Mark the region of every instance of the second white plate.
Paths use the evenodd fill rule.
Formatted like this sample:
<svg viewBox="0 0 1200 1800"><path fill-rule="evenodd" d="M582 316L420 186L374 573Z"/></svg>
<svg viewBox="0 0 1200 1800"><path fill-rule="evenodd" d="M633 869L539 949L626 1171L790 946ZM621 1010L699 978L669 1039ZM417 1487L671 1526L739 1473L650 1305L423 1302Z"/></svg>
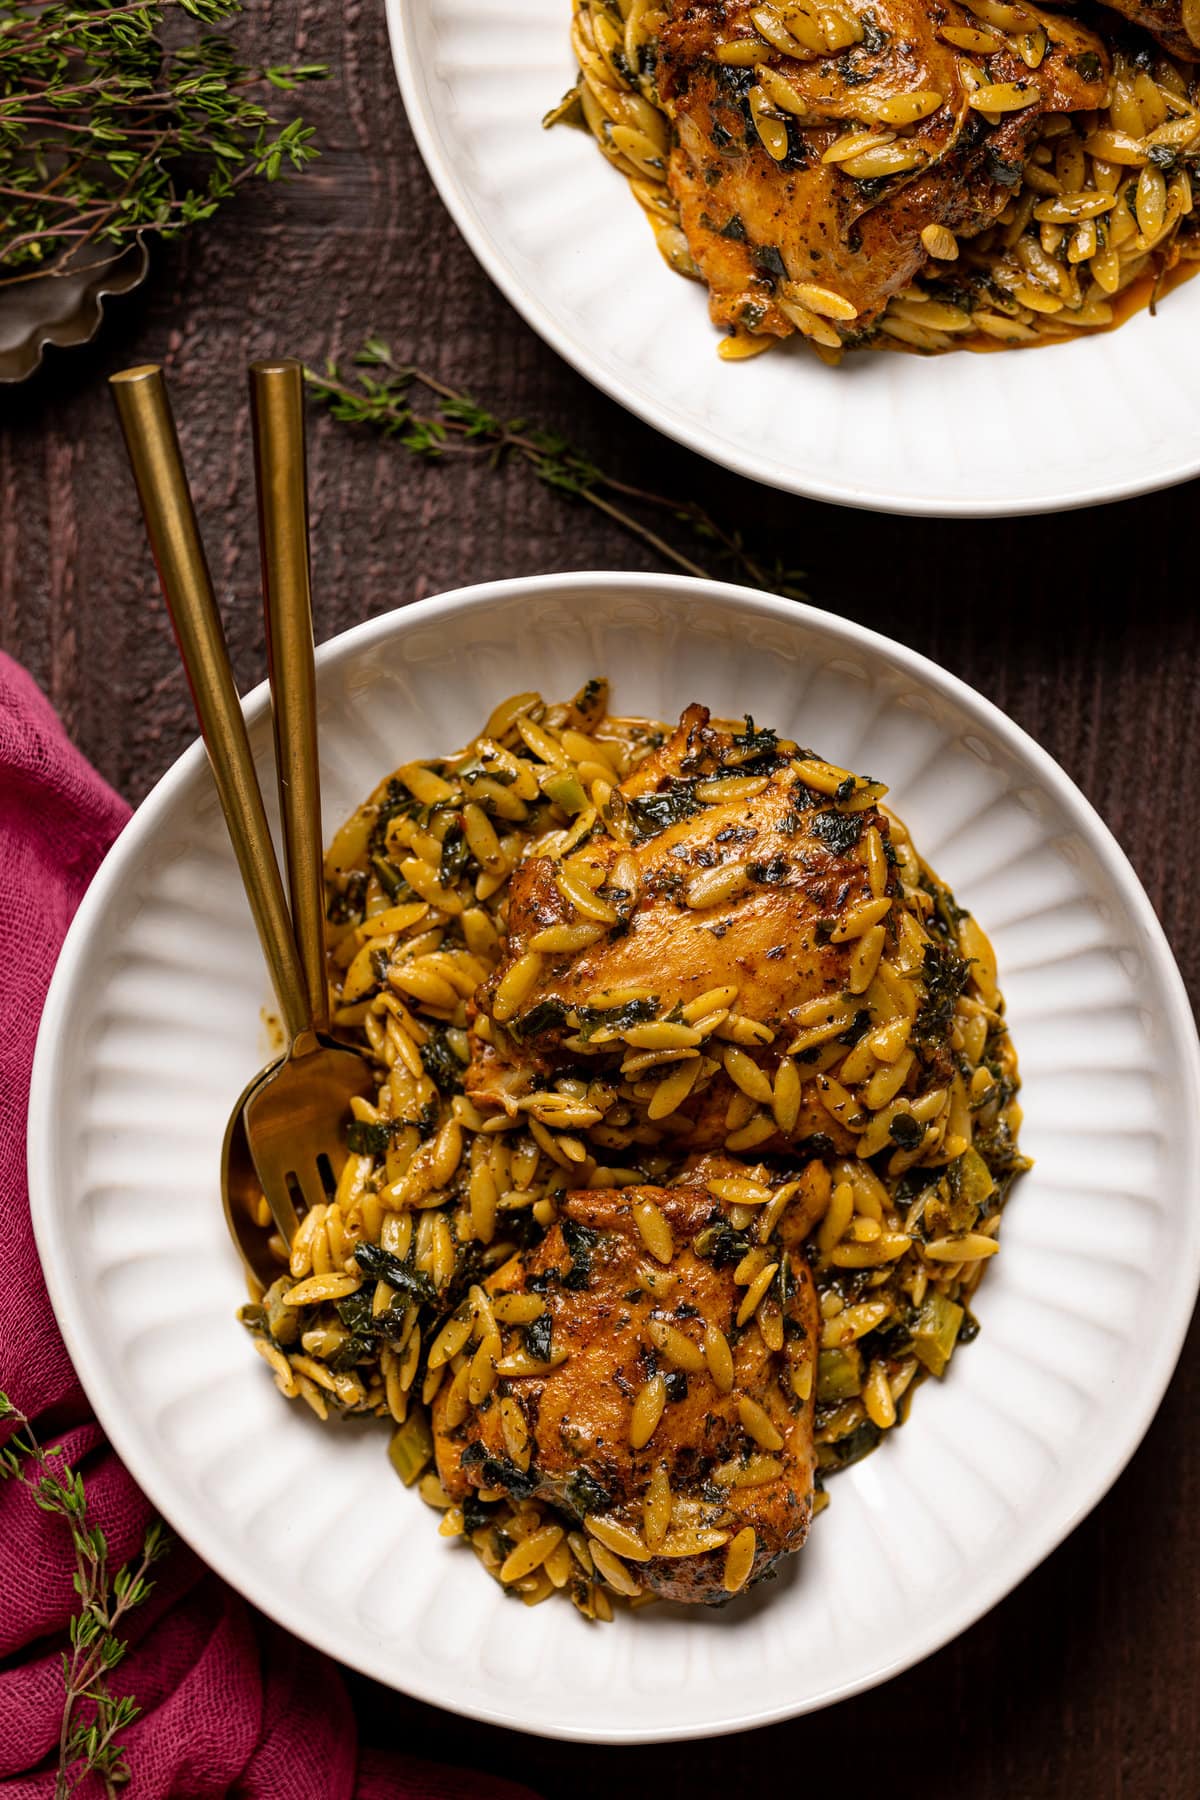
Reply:
<svg viewBox="0 0 1200 1800"><path fill-rule="evenodd" d="M993 936L1025 1083L1023 1144L1037 1165L1018 1185L979 1298L980 1338L917 1395L909 1424L832 1485L833 1503L779 1578L717 1612L663 1606L592 1629L564 1602L527 1610L508 1599L389 1468L384 1427L320 1425L304 1407L283 1402L234 1316L243 1286L218 1199L218 1153L228 1109L268 1050L262 1040L263 964L199 744L157 786L111 852L70 930L40 1030L30 1111L29 1182L39 1249L66 1344L101 1422L133 1475L181 1537L265 1612L349 1665L438 1705L547 1735L626 1742L719 1733L814 1708L882 1679L942 1645L1011 1589L1098 1500L1138 1443L1169 1379L1195 1296L1199 1250L1200 1059L1185 993L1147 899L1105 827L1055 764L983 699L918 656L850 623L745 590L663 577L573 574L464 590L370 621L323 647L317 660L323 787L330 830L398 763L467 742L501 695L533 686L557 696L607 672L619 708L666 719L697 698L729 717L746 710L840 762L884 777L923 851ZM246 703L260 777L272 792L268 698L261 688Z"/></svg>
<svg viewBox="0 0 1200 1800"><path fill-rule="evenodd" d="M797 343L742 364L721 362L702 287L669 271L623 178L606 163L589 137L565 127L544 132L540 118L576 78L569 46L570 0L510 0L500 8L475 0L386 0L396 69L418 145L446 205L484 268L533 329L596 385L653 426L718 463L783 490L849 505L912 514L983 516L1051 511L1120 498L1178 482L1200 472L1200 361L1193 353L1200 308L1200 277L1169 296L1154 319L1145 311L1114 332L1041 350L933 357L863 352L831 370Z"/></svg>

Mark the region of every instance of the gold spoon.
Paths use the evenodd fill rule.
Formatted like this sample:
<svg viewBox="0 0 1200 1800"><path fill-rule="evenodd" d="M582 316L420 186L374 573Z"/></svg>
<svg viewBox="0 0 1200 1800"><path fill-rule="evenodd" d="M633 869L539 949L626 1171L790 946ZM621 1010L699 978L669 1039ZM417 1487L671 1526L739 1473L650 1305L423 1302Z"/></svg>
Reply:
<svg viewBox="0 0 1200 1800"><path fill-rule="evenodd" d="M264 576L282 810L301 951L289 915L162 374L154 365L126 370L110 378L158 573L190 685L219 797L288 1037L289 1052L251 1082L232 1113L222 1152L222 1187L227 1223L249 1273L265 1288L284 1271L258 1218L259 1195L265 1194L276 1232L287 1246L296 1231L295 1189L309 1207L323 1201L344 1160L343 1129L352 1098L372 1092L372 1072L360 1054L330 1038L323 964L323 905L302 420L298 372L270 364L254 381Z"/></svg>

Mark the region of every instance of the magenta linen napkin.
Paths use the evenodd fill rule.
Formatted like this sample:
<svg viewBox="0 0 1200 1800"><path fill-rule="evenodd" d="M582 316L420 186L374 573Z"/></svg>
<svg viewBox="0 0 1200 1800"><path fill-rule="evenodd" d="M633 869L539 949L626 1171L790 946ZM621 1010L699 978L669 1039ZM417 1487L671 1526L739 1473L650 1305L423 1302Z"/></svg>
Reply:
<svg viewBox="0 0 1200 1800"><path fill-rule="evenodd" d="M34 1423L43 1446L56 1446L87 1483L90 1516L107 1534L114 1569L139 1549L151 1509L95 1423L55 1324L37 1259L26 1191L25 1121L34 1042L47 987L67 927L99 863L129 811L70 744L45 699L25 672L0 653L0 1263L6 1274L0 1313L0 1386ZM134 1694L144 1712L123 1736L131 1767L130 1800L202 1799L233 1794L247 1800L529 1800L528 1790L482 1775L359 1750L351 1705L336 1665L264 1620L178 1542L155 1570L156 1590L147 1605L129 1615L130 1652L117 1673L116 1692ZM11 1480L0 1485L0 1792L4 1800L45 1800L53 1791L63 1693L60 1659L67 1619L74 1610L73 1555L64 1520L38 1511L26 1489Z"/></svg>

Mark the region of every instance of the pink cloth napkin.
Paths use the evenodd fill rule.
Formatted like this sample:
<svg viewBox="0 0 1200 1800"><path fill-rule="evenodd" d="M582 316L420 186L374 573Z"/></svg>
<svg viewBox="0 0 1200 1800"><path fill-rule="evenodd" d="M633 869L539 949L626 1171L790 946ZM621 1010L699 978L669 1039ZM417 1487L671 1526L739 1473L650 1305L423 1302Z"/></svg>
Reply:
<svg viewBox="0 0 1200 1800"><path fill-rule="evenodd" d="M0 1386L34 1423L44 1446L58 1445L86 1481L92 1518L107 1532L114 1569L139 1548L151 1509L92 1418L49 1306L32 1235L25 1178L25 1120L31 1065L40 1010L65 931L100 860L128 817L128 809L71 746L43 696L25 673L0 653L0 1266L6 1272L0 1318ZM528 1790L482 1775L359 1750L350 1702L336 1665L263 1619L178 1542L154 1572L158 1584L149 1603L129 1616L131 1651L116 1675L115 1692L134 1694L144 1711L124 1736L132 1773L130 1800L236 1795L245 1800L526 1800ZM62 1704L61 1650L73 1604L71 1547L63 1520L38 1511L24 1487L0 1482L0 1796L5 1800L44 1800L51 1795Z"/></svg>

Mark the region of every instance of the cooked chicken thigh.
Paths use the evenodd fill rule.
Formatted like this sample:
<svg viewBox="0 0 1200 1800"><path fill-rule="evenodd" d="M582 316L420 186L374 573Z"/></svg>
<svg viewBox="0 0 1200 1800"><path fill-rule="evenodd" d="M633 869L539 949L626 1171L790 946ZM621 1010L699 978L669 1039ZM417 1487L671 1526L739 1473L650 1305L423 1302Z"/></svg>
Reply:
<svg viewBox="0 0 1200 1800"><path fill-rule="evenodd" d="M686 1135L690 1148L780 1149L820 1134L826 1148L849 1153L855 1141L820 1082L823 1063L840 1058L866 1024L865 994L882 950L895 879L887 860L888 826L875 804L879 788L847 778L846 792L828 793L840 773L766 734L732 732L711 723L706 708L692 706L671 736L613 793L608 826L565 861L533 856L512 877L506 955L481 992L467 1090L477 1105L534 1114L553 1103L544 1093L556 1072L662 1080L672 1071L685 1094L669 1109L649 1101L649 1125L639 1141ZM779 1071L790 1050L797 1056L780 1084Z"/></svg>
<svg viewBox="0 0 1200 1800"><path fill-rule="evenodd" d="M743 1565L737 1587L760 1577L781 1554L801 1547L813 1506L813 1395L819 1324L812 1277L782 1208L765 1243L730 1224L730 1205L692 1177L687 1186L588 1191L567 1195L558 1220L539 1244L502 1265L484 1284L497 1321L497 1383L473 1406L466 1395L474 1364L440 1389L432 1410L438 1467L445 1490L459 1504L473 1492L543 1500L586 1523L595 1559L621 1558L626 1578L663 1597L689 1602L722 1600L735 1582L727 1562L735 1538ZM796 1207L804 1206L803 1183L796 1183Z"/></svg>
<svg viewBox="0 0 1200 1800"><path fill-rule="evenodd" d="M1095 108L1105 101L1111 62L1102 40L1075 19L1027 6L1023 54L953 0L875 0L870 8L837 5L832 11L751 4L749 0L692 0L675 5L659 36L656 70L660 95L678 131L669 177L691 254L709 288L711 314L717 324L786 337L798 326L826 344L854 338L932 259L954 253L948 234L972 236L993 222L1008 202L1045 116Z"/></svg>
<svg viewBox="0 0 1200 1800"><path fill-rule="evenodd" d="M1169 53L1188 61L1200 60L1200 3L1196 0L1101 0L1102 4L1108 6L1150 33Z"/></svg>

